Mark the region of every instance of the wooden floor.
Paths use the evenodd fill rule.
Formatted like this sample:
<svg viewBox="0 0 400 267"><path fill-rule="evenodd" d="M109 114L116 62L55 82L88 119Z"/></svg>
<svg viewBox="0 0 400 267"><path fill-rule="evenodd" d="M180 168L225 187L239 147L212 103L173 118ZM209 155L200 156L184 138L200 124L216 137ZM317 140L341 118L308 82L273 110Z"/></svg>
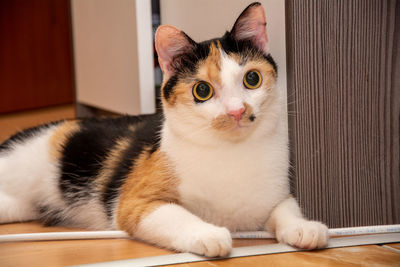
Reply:
<svg viewBox="0 0 400 267"><path fill-rule="evenodd" d="M74 118L75 114L75 110L73 105L62 105L64 106L59 106L34 110L23 112L10 113L2 115L0 115L0 142L4 141L7 138L11 135L23 129L35 126L41 124L59 120L64 119Z"/></svg>
<svg viewBox="0 0 400 267"><path fill-rule="evenodd" d="M116 239L112 240L85 240L24 242L0 243L0 266L64 266L143 257L172 254L173 252L134 240ZM385 246L374 245L331 249L316 251L288 253L241 258L176 265L178 266L310 266L400 266L400 244L389 244ZM53 108L15 114L4 115L0 116L0 142L17 130L36 125L36 124L75 116L72 105ZM30 223L0 224L0 234L65 231L76 231L76 229L57 227L44 227L37 223ZM274 240L234 240L234 247L267 244L274 243Z"/></svg>
<svg viewBox="0 0 400 267"><path fill-rule="evenodd" d="M134 240L120 239L112 239L110 240L85 240L51 241L0 243L0 266L65 266L137 258L173 254L173 252ZM397 249L397 252L386 247L374 245L342 248L329 249L316 251L287 253L212 261L208 261L188 264L179 264L174 266L295 266L400 266L400 244L389 244L388 247ZM77 230L76 229L57 227L44 227L37 223L21 223L0 225L0 234L65 231ZM261 245L275 243L273 240L245 240L234 240L234 247Z"/></svg>

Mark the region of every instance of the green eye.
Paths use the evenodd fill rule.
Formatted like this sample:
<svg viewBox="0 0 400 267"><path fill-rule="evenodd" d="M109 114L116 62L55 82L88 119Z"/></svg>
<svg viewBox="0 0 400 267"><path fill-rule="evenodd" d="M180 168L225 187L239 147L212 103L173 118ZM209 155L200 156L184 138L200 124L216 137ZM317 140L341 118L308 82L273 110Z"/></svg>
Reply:
<svg viewBox="0 0 400 267"><path fill-rule="evenodd" d="M203 102L209 100L213 95L213 90L212 86L209 83L202 81L198 82L193 86L193 88L192 92L196 102Z"/></svg>
<svg viewBox="0 0 400 267"><path fill-rule="evenodd" d="M249 89L254 89L259 88L262 82L262 78L261 73L257 70L250 70L244 75L243 80L244 86Z"/></svg>

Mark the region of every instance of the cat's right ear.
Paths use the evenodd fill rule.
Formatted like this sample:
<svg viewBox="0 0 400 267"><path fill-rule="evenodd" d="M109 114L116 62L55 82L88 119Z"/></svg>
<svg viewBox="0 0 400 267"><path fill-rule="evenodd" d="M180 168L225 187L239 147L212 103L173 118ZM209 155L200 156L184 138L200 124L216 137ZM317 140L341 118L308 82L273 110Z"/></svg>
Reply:
<svg viewBox="0 0 400 267"><path fill-rule="evenodd" d="M266 20L264 8L262 6L258 1L249 5L240 15L236 21L230 33L235 40L248 40L252 42L256 47L265 53L268 53L268 39L266 31Z"/></svg>
<svg viewBox="0 0 400 267"><path fill-rule="evenodd" d="M157 30L155 36L155 46L158 56L159 63L164 75L171 76L174 74L173 62L175 57L181 54L191 51L195 47L195 42L182 31L172 26L168 25L161 25Z"/></svg>

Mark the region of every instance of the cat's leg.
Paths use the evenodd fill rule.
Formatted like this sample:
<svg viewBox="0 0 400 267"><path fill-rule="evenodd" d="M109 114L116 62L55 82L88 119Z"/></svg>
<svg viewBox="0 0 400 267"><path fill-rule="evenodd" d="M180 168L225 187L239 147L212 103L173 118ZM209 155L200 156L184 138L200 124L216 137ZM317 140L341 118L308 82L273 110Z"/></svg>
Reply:
<svg viewBox="0 0 400 267"><path fill-rule="evenodd" d="M328 228L322 223L315 221L310 221L304 218L301 212L297 202L294 198L290 196L275 207L268 220L266 226L266 230L272 233L274 233L278 241L300 248L308 249L321 248L326 246L328 241Z"/></svg>
<svg viewBox="0 0 400 267"><path fill-rule="evenodd" d="M183 252L191 252L210 257L225 256L231 251L232 245L232 239L230 233L226 228L213 225L205 222L179 205L166 203L159 206L156 209L140 220L136 227L129 227L129 223L123 229L135 237L147 242L171 249Z"/></svg>
<svg viewBox="0 0 400 267"><path fill-rule="evenodd" d="M4 156L0 155L0 224L6 223L17 222L32 220L37 219L37 214L36 209L32 206L30 202L25 201L23 196L29 194L24 194L23 191L22 185L19 186L19 183L14 182L18 179L13 174L17 172L13 169L13 165L9 158Z"/></svg>
<svg viewBox="0 0 400 267"><path fill-rule="evenodd" d="M179 204L181 202L177 187L179 183L179 179L175 175L171 166L169 159L164 152L158 150L154 152L148 151L144 151L135 163L135 167L129 175L121 189L121 193L116 210L116 222L119 228L125 231L134 237L166 248L184 252L191 252L212 257L217 256L224 256L228 254L232 247L232 241L230 233L226 228L216 226L205 222L198 217L191 213Z"/></svg>

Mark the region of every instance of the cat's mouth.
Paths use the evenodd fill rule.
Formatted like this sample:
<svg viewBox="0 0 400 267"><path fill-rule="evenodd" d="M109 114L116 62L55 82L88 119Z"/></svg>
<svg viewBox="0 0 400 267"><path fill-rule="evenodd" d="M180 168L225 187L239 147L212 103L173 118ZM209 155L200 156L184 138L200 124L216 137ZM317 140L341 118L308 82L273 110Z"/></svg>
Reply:
<svg viewBox="0 0 400 267"><path fill-rule="evenodd" d="M248 128L251 127L256 118L254 114L252 114L246 118L240 119L242 120L237 121L236 126L232 129L235 130L244 128Z"/></svg>
<svg viewBox="0 0 400 267"><path fill-rule="evenodd" d="M242 118L239 120L237 120L233 117L227 114L218 116L212 121L211 125L215 130L227 132L226 131L230 132L233 131L239 131L244 130L252 126L256 119L256 116L252 113L250 114L243 114Z"/></svg>

